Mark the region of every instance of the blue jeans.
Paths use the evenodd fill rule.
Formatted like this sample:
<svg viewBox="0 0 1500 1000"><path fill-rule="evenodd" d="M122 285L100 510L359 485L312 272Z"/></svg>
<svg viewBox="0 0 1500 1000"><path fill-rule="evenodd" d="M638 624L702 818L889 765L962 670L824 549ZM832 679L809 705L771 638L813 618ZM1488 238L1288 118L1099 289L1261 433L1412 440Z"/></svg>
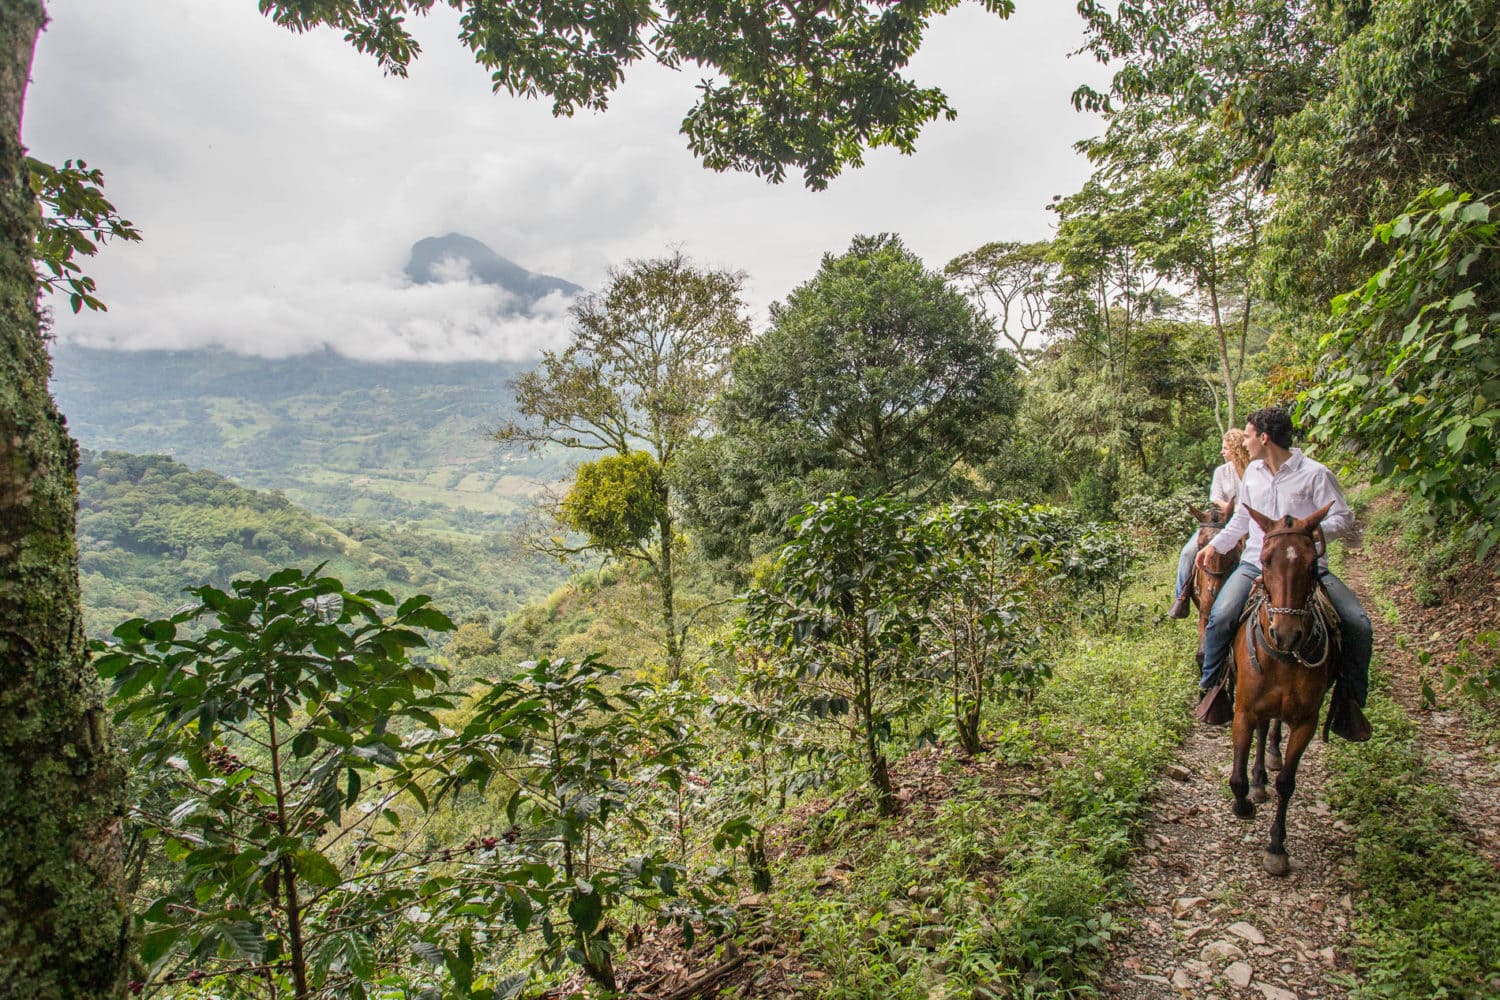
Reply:
<svg viewBox="0 0 1500 1000"><path fill-rule="evenodd" d="M1176 587L1174 593L1174 599L1181 597L1189 583L1193 570L1193 563L1199 549L1198 540L1198 534L1195 530L1181 551L1177 571Z"/></svg>
<svg viewBox="0 0 1500 1000"><path fill-rule="evenodd" d="M1326 570L1321 570L1321 580L1340 617L1343 669L1353 695L1361 707L1365 706L1368 690L1368 677L1373 648L1373 637L1370 619L1352 592L1337 576ZM1210 612L1205 631L1201 684L1209 685L1230 652L1236 629L1253 584L1260 571L1257 567L1242 561L1225 582Z"/></svg>

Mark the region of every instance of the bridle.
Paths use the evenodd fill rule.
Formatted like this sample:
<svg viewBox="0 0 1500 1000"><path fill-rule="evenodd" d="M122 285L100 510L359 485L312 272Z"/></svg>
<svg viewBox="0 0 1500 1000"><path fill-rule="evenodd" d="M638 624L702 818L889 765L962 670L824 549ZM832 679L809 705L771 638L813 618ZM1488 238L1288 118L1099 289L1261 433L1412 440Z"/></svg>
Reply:
<svg viewBox="0 0 1500 1000"><path fill-rule="evenodd" d="M1208 545L1227 525L1227 521L1223 523L1200 523L1200 532L1207 531L1207 537L1200 537L1200 547ZM1232 573L1238 564L1238 559L1227 568L1222 570L1212 570L1197 564L1197 571L1213 578L1222 580Z"/></svg>
<svg viewBox="0 0 1500 1000"><path fill-rule="evenodd" d="M1303 538L1311 535L1314 546L1314 559L1311 565L1314 579L1303 606L1299 608L1270 606L1270 596L1262 578L1255 581L1265 596L1264 601L1257 602L1253 636L1279 657L1294 659L1308 669L1318 669L1328 662L1334 646L1331 635L1315 607L1319 593L1317 581L1317 561L1326 545L1320 544L1321 531L1316 528L1311 532L1289 528L1283 528L1265 533L1262 550L1275 538L1295 535ZM1277 646L1270 636L1270 615L1308 617L1312 625L1299 648L1288 650ZM1314 660L1308 659L1302 652L1310 647L1321 647Z"/></svg>

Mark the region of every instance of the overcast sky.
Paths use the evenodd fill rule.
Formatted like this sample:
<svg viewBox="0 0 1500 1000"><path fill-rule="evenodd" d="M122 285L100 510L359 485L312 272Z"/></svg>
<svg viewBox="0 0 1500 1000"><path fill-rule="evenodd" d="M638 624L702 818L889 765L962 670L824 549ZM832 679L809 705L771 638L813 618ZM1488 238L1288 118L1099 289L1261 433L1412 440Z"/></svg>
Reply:
<svg viewBox="0 0 1500 1000"><path fill-rule="evenodd" d="M55 331L61 340L136 348L222 345L241 352L282 355L328 346L367 358L481 359L525 357L566 337L565 304L528 319L497 321L496 291L461 281L411 288L401 273L413 241L453 231L469 234L521 265L596 289L610 266L679 246L702 263L744 270L754 322L764 326L767 306L813 275L823 252L844 250L854 234L895 231L933 268L991 239L1044 239L1050 230L1049 198L1076 190L1088 172L1070 144L1098 130L1097 121L1073 111L1068 98L1077 83L1103 77L1091 59L1067 56L1081 41L1073 3L1026 0L1007 22L968 4L936 22L912 70L920 84L941 86L960 113L956 122L930 124L910 158L882 150L817 194L804 190L797 175L783 185L702 169L677 131L702 73L637 66L603 113L553 120L548 104L491 94L487 75L455 40L456 19L446 10L415 24L425 51L407 80L388 78L331 30L297 37L257 14L255 0L68 0L48 5L52 21L39 43L24 119L24 140L43 159L81 158L105 170L107 195L145 234L141 245L112 245L87 264L110 311L75 317L59 303Z"/></svg>

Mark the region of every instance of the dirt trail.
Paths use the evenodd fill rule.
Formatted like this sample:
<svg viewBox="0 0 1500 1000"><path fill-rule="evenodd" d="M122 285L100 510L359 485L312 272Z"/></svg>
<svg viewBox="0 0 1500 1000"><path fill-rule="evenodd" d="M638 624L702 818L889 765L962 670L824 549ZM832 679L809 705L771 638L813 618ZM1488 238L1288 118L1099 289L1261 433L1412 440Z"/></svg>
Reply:
<svg viewBox="0 0 1500 1000"><path fill-rule="evenodd" d="M1184 742L1179 768L1167 779L1132 872L1141 903L1129 913L1134 929L1115 943L1104 981L1109 994L1129 998L1181 997L1227 998L1250 997L1272 1000L1345 996L1345 990L1327 977L1343 963L1352 901L1342 862L1347 837L1321 795L1326 783L1323 743L1315 742L1303 758L1288 823L1287 845L1293 869L1288 877L1275 880L1260 867L1274 807L1274 795L1249 822L1233 818L1227 786L1230 758L1229 729L1198 726Z"/></svg>
<svg viewBox="0 0 1500 1000"><path fill-rule="evenodd" d="M1294 869L1281 880L1262 873L1261 858L1276 796L1250 821L1235 820L1229 808L1230 743L1228 729L1196 726L1184 742L1177 769L1167 778L1131 873L1139 903L1124 914L1133 929L1114 943L1103 983L1107 994L1128 998L1190 997L1280 1000L1344 996L1349 969L1345 955L1355 890L1347 866L1349 835L1326 803L1325 743L1317 739L1305 755L1288 820L1288 849ZM1360 551L1347 560L1346 579L1372 614L1378 660L1390 683L1389 691L1419 726L1431 776L1456 791L1470 839L1500 865L1500 757L1473 737L1459 712L1421 709L1421 672L1413 652L1397 640L1431 640L1432 632L1415 602L1397 592L1387 596L1395 601L1402 626L1391 626L1370 599L1367 564L1388 554Z"/></svg>

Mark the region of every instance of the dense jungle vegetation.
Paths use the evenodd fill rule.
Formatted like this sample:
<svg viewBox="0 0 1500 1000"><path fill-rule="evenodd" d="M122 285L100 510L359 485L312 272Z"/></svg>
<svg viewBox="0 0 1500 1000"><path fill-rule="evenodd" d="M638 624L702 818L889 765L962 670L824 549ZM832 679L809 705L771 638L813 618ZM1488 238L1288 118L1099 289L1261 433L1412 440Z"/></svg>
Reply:
<svg viewBox="0 0 1500 1000"><path fill-rule="evenodd" d="M1400 492L1401 567L1439 600L1458 576L1494 587L1498 519L1500 56L1496 0L1158 0L1106 5L1083 0L1089 51L1115 69L1112 86L1075 97L1105 115L1105 134L1081 144L1096 169L1086 186L1054 203L1056 232L1045 244L995 240L937 268L885 233L834 248L756 331L739 297L743 274L703 269L679 254L623 265L574 309L574 341L514 378L514 411L496 414L496 440L578 462L523 540L533 551L588 560L552 597L501 616L504 567L489 550L330 527L282 501L155 457L86 455L78 525L84 580L127 611L172 558L203 573L174 613L128 618L90 648L128 776L79 677L82 635L39 598L2 622L11 678L0 707L0 806L13 815L0 854L0 955L25 996L500 998L579 994L872 996L1095 996L1152 792L1189 724L1192 636L1160 627L1186 499L1201 500L1222 432L1261 404L1289 405L1307 446L1353 481ZM899 75L942 0L907 4L540 4L470 10L467 40L502 88L551 95L560 112L601 105L627 65L648 51L721 69L683 125L704 163L825 185L875 144L906 149L948 102ZM1375 693L1381 740L1334 753L1334 805L1356 832L1363 910L1342 988L1356 996L1483 996L1494 990L1500 891L1487 860L1456 835L1451 800L1411 776L1421 764L1404 709ZM0 482L5 544L30 595L75 574L70 477ZM424 3L268 3L262 9L296 31L329 23L398 73L416 53L399 17ZM1479 621L1469 643L1431 668L1431 692L1484 720L1492 760L1496 622ZM53 426L44 416L6 417L7 468ZM78 243L33 245L28 222L19 244L64 282ZM94 187L85 233L109 236L114 213ZM80 212L44 175L34 190L65 221ZM30 196L4 201L8 222L31 210ZM12 399L38 379L6 369Z"/></svg>

